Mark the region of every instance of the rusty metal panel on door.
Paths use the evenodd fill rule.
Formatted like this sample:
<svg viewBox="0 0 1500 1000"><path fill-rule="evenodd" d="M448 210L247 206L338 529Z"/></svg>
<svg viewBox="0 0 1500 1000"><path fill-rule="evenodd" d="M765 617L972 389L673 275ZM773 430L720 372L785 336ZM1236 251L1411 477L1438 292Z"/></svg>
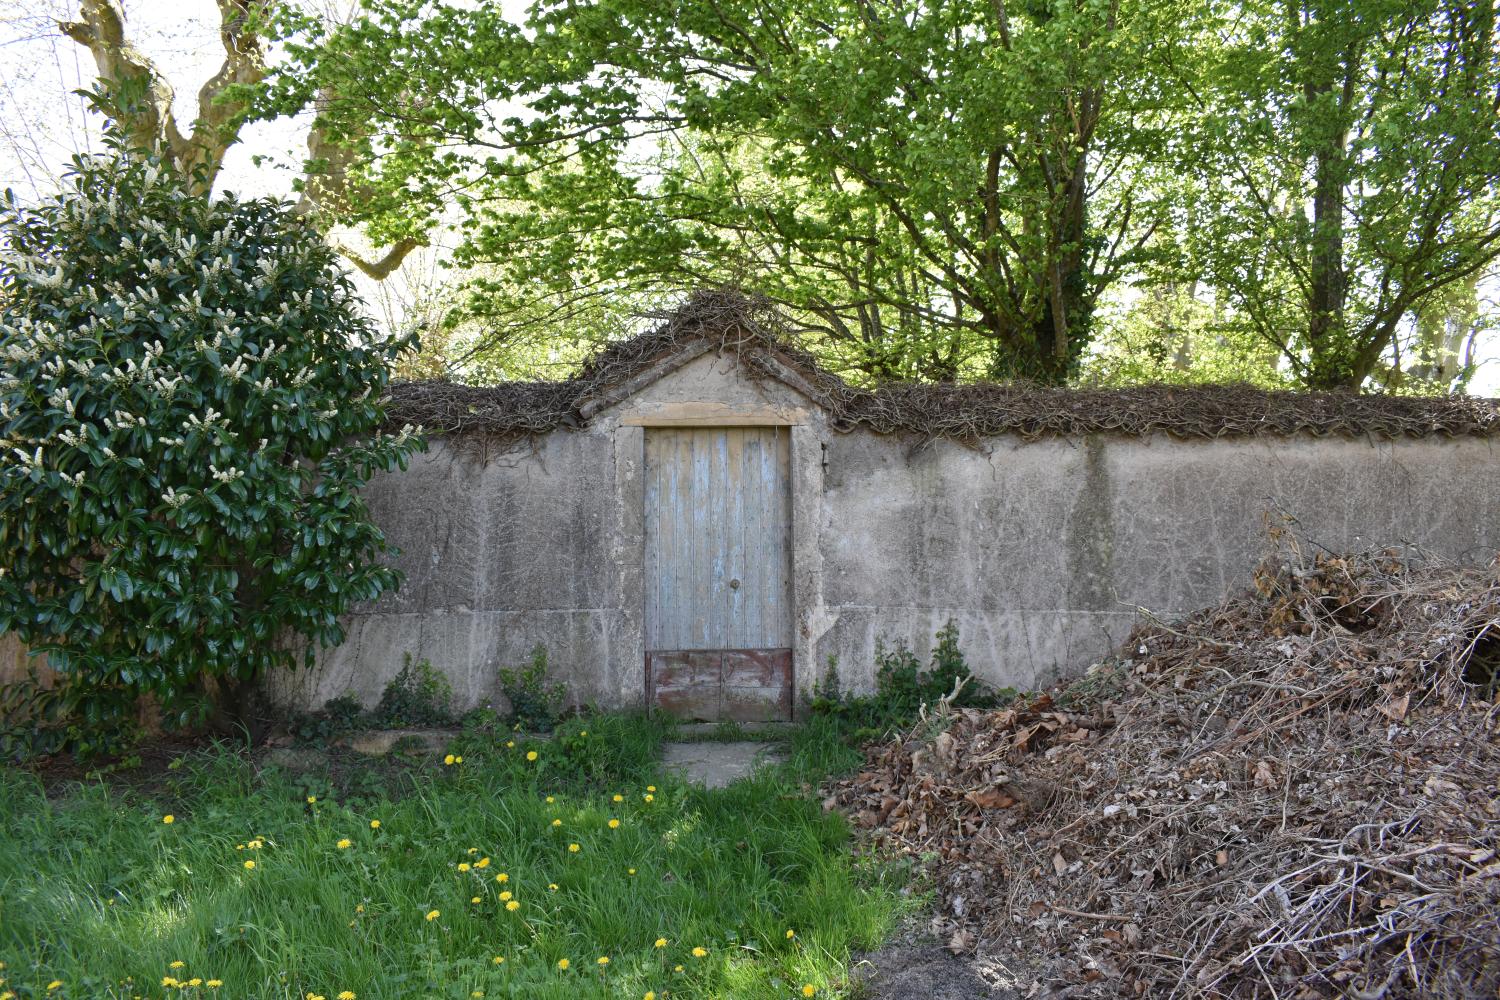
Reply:
<svg viewBox="0 0 1500 1000"><path fill-rule="evenodd" d="M651 428L645 434L646 578L646 646L647 650L770 649L791 647L790 573L788 563L790 523L789 432L787 427Z"/></svg>

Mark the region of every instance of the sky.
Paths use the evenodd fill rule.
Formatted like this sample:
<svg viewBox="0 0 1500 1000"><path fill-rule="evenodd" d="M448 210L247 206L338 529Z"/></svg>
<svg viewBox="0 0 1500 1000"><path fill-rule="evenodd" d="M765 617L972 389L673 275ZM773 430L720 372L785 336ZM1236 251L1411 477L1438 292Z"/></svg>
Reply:
<svg viewBox="0 0 1500 1000"><path fill-rule="evenodd" d="M57 23L77 16L77 0L0 0L0 186L12 188L22 200L31 200L54 191L72 155L98 148L98 121L91 118L75 91L91 86L96 72L91 54L58 32ZM125 0L128 36L154 62L174 87L177 119L185 131L192 124L199 85L215 73L224 59L218 35L218 13L214 0ZM245 196L295 197L292 185L305 151L308 122L306 118L254 123L226 156L218 187ZM389 328L400 327L413 306L445 280L441 237L436 247L413 253L395 276L378 283L355 274L356 284L377 320ZM1500 337L1492 337L1480 347L1481 366L1469 391L1475 395L1500 396ZM307 0L344 16L358 0ZM1487 297L1500 299L1500 289L1491 282L1481 289ZM526 0L501 0L517 16Z"/></svg>

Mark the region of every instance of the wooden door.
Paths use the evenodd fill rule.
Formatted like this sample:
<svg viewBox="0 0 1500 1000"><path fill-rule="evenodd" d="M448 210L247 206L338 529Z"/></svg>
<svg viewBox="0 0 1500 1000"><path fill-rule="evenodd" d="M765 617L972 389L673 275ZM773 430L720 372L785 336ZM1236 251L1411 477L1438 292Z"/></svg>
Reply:
<svg viewBox="0 0 1500 1000"><path fill-rule="evenodd" d="M788 720L791 716L792 683L791 654L789 429L785 427L649 428L645 433L645 612L648 703L686 719L743 721Z"/></svg>

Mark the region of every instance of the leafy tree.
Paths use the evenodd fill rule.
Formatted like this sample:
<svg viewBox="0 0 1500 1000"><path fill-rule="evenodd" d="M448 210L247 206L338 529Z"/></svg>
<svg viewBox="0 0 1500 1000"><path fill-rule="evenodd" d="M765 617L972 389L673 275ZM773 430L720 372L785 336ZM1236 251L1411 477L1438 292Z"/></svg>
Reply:
<svg viewBox="0 0 1500 1000"><path fill-rule="evenodd" d="M387 547L357 491L374 472L400 466L421 443L410 428L392 436L381 431L389 366L411 344L380 336L362 314L332 250L282 203L191 193L180 175L153 158L119 155L76 160L64 192L34 207L21 207L8 192L0 223L0 447L0 548L6 555L0 582L0 623L90 693L95 716L127 711L138 694L151 693L183 722L206 695L235 711L256 679L271 668L311 661L314 646L341 642L340 613L397 585L398 574L375 560Z"/></svg>
<svg viewBox="0 0 1500 1000"><path fill-rule="evenodd" d="M196 96L195 118L188 124L179 120L173 87L159 67L132 41L122 0L79 0L77 18L57 24L59 32L91 53L97 70L97 91L112 96L93 103L115 129L129 136L133 148L149 151L199 195L211 191L231 147L242 139L259 84L269 71L268 46L282 17L317 24L331 16L316 0L215 0L223 61L217 71L202 83ZM325 89L317 97L308 137L308 173L298 180L298 213L314 218L324 229L332 229L352 202L373 197L358 184L356 156L362 132L327 127L321 109L337 104L340 95ZM337 237L331 241L341 254L370 278L386 279L424 240L406 232L389 241L381 253L371 253Z"/></svg>
<svg viewBox="0 0 1500 1000"><path fill-rule="evenodd" d="M525 25L510 24L496 5L367 0L364 14L339 28L308 21L288 42L297 66L267 81L259 114L288 114L316 104L330 133L360 137L361 183L376 195L350 207L354 217L388 240L440 219L450 199L461 214L457 263L500 269L506 280L478 287L494 316L529 315L583 298L662 297L694 284L729 282L748 285L788 305L851 366L873 374L944 378L977 371L1060 382L1074 372L1094 328L1092 315L1100 294L1136 264L1164 209L1151 187L1183 97L1165 72L1195 7L1186 0L917 0L741 0L668 6L647 0L553 0L532 6ZM324 109L317 96L328 91L344 98Z"/></svg>
<svg viewBox="0 0 1500 1000"><path fill-rule="evenodd" d="M1198 264L1250 330L1277 347L1301 382L1311 388L1358 388L1376 374L1412 316L1428 315L1449 287L1483 271L1500 253L1500 72L1495 5L1467 0L1257 0L1220 5L1221 46L1206 47L1183 81L1203 102L1195 145L1183 165L1202 176L1211 210L1190 235Z"/></svg>

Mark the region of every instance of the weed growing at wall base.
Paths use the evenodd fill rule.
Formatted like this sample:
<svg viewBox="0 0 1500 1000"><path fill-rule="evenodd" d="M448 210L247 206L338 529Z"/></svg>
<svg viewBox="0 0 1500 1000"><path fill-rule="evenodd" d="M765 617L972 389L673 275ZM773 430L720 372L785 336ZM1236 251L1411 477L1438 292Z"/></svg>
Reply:
<svg viewBox="0 0 1500 1000"><path fill-rule="evenodd" d="M1002 704L1015 696L1015 689L993 690L973 675L960 648L958 625L950 619L934 636L934 645L926 668L903 641L890 646L877 639L874 695L850 696L840 688L836 660L829 660L827 673L815 689L811 706L814 716L834 717L852 738L874 738L908 725L917 718L922 706L947 698L953 706L983 708Z"/></svg>
<svg viewBox="0 0 1500 1000"><path fill-rule="evenodd" d="M781 769L715 792L689 787L651 768L606 768L597 782L554 783L551 756L563 752L543 742L518 742L512 747L490 745L421 766L408 794L349 799L326 787L317 791L229 751L196 753L182 759L150 796L91 784L50 799L26 772L0 771L0 877L6 911L0 926L0 974L19 998L225 997L285 1000L351 994L361 1000L427 997L796 997L810 984L818 996L842 988L850 949L878 946L901 906L894 872L852 857L845 825L797 787L809 775ZM599 755L626 765L637 752L613 755L615 740L636 747L657 732L645 719L575 719L581 745L600 732Z"/></svg>

